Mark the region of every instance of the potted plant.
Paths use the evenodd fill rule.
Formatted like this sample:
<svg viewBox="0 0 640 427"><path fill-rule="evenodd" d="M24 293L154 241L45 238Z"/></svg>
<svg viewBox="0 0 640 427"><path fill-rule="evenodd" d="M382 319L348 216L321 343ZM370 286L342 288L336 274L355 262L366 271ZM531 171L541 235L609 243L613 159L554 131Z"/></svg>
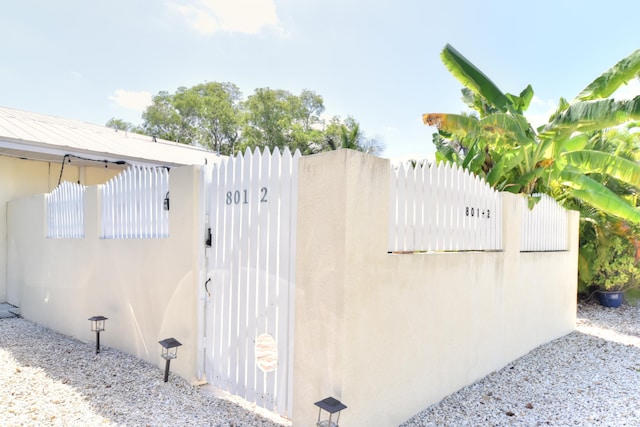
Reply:
<svg viewBox="0 0 640 427"><path fill-rule="evenodd" d="M589 282L596 290L598 299L602 305L609 307L619 307L623 300L623 293L627 290L639 286L640 271L638 259L637 239L629 226L621 226L614 232L610 232L598 239L590 239L581 246L581 257L590 261L588 278Z"/></svg>

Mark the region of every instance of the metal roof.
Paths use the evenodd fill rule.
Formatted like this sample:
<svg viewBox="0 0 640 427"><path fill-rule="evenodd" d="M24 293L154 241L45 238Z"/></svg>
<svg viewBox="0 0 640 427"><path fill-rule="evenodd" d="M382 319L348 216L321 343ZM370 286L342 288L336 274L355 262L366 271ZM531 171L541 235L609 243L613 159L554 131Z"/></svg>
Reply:
<svg viewBox="0 0 640 427"><path fill-rule="evenodd" d="M4 107L0 107L0 155L51 162L62 162L66 157L75 164L95 165L96 161L118 165L131 164L172 166L210 164L219 161L219 157L213 152L201 148L154 138L147 136L74 120L66 119Z"/></svg>

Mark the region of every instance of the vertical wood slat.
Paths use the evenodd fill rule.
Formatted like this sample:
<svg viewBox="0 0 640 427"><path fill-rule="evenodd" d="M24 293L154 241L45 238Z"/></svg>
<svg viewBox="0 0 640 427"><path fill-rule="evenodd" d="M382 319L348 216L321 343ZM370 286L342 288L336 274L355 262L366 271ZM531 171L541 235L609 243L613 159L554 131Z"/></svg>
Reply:
<svg viewBox="0 0 640 427"><path fill-rule="evenodd" d="M266 333L274 337L279 347L277 332L278 310L279 309L277 297L279 291L278 287L280 283L279 258L283 256L287 256L286 248L280 246L280 233L281 227L285 225L280 222L280 218L281 210L280 201L281 190L280 186L281 172L281 158L279 149L276 147L273 152L271 158L271 173L269 177L269 201L270 205L269 232L269 250L267 301L270 307L267 310L267 326ZM275 410L276 380L276 376L274 371L265 373L265 380L264 407L271 410Z"/></svg>
<svg viewBox="0 0 640 427"><path fill-rule="evenodd" d="M522 228L521 251L527 252L532 251L561 251L568 250L568 212L563 208L552 198L546 194L542 194L539 202L530 210L528 207L528 202L527 198L522 198Z"/></svg>
<svg viewBox="0 0 640 427"><path fill-rule="evenodd" d="M272 154L266 149L264 153L247 151L214 166L211 172L210 223L214 224L210 265L211 291L206 311L207 325L206 375L211 383L256 404L284 415L290 411L291 360L292 332L293 283L295 272L292 248L295 244L295 228L297 163L301 154L297 151L293 157L287 148L282 154L276 149ZM261 370L257 363L256 340L261 334L268 334L274 338L277 345L277 364L274 370Z"/></svg>
<svg viewBox="0 0 640 427"><path fill-rule="evenodd" d="M77 239L85 237L84 228L84 203L85 187L82 185L65 181L45 196L47 209L47 238L61 238Z"/></svg>
<svg viewBox="0 0 640 427"><path fill-rule="evenodd" d="M392 172L390 196L389 252L423 251L490 250L502 250L502 208L500 195L479 178L459 168L444 164L430 167L418 165L414 169L402 165ZM529 212L524 200L522 251L541 251L568 250L567 234L568 226L567 212L548 196L544 195L533 211Z"/></svg>
<svg viewBox="0 0 640 427"><path fill-rule="evenodd" d="M501 216L501 195L490 187L484 181L462 169L448 164L407 166L402 164L391 172L389 240L389 252L436 251L479 250L501 250L501 227L497 221Z"/></svg>
<svg viewBox="0 0 640 427"><path fill-rule="evenodd" d="M168 211L164 210L164 199L169 190L169 171L163 168L131 166L101 186L101 238L110 239L153 238L163 238L169 236Z"/></svg>
<svg viewBox="0 0 640 427"><path fill-rule="evenodd" d="M256 293L255 297L251 299L247 299L248 303L247 328L248 331L258 331L259 301L258 291L259 283L259 262L261 244L265 240L261 235L263 231L260 226L254 226L249 228L251 233L250 242L250 254L247 258L247 262L248 280L247 285L248 289L254 289ZM252 340L248 340L247 354L246 359L247 363L246 396L247 401L255 402L257 394L257 378L258 370L254 369L249 362L251 360L256 360L256 344ZM246 161L249 168L251 182L257 183L261 183L260 153L257 146L251 156L250 162ZM251 219L251 224L262 224L260 213L260 203L251 203L249 207L249 216ZM249 200L255 200L257 196L255 184L249 190Z"/></svg>

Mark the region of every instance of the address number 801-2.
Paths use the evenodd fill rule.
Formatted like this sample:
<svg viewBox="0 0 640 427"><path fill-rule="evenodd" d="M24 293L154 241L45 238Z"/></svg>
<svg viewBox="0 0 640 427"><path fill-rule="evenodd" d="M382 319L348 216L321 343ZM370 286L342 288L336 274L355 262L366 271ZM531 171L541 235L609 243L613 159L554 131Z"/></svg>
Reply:
<svg viewBox="0 0 640 427"><path fill-rule="evenodd" d="M228 191L226 192L225 205L232 205L247 204L251 202L249 195L249 191L246 189L242 190ZM259 191L258 200L261 203L265 203L269 200L267 199L268 189L265 187L261 187Z"/></svg>
<svg viewBox="0 0 640 427"><path fill-rule="evenodd" d="M491 213L490 209L485 209L481 210L480 208L468 207L469 206L465 207L465 216L469 217L476 217L486 219L491 219Z"/></svg>

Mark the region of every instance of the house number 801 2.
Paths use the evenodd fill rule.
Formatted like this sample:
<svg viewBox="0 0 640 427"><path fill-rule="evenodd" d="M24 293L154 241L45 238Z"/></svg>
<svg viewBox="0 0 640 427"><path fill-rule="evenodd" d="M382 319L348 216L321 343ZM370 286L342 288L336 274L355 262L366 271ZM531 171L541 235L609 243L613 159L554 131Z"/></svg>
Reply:
<svg viewBox="0 0 640 427"><path fill-rule="evenodd" d="M226 205L230 205L235 204L235 205L242 204L247 204L250 202L249 197L249 191L246 189L242 190L228 191L226 193L226 199L225 201ZM259 193L259 202L263 203L267 203L267 195L268 191L266 187L261 187Z"/></svg>

